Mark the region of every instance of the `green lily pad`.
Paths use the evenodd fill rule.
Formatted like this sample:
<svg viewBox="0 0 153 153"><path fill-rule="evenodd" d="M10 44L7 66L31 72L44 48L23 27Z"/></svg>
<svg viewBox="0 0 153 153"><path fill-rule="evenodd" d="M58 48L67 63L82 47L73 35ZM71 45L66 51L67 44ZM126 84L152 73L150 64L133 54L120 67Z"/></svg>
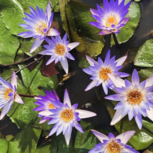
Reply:
<svg viewBox="0 0 153 153"><path fill-rule="evenodd" d="M30 9L29 6L33 7L35 10L37 5L38 7L43 9L45 11L49 0L42 0L44 1L36 0L18 0L22 6L24 10L24 12L26 12L30 13ZM58 4L58 0L50 0L51 4L51 7L54 8L56 4L57 5Z"/></svg>
<svg viewBox="0 0 153 153"><path fill-rule="evenodd" d="M66 7L66 13L68 21L70 32L71 37L73 42L80 42L80 45L75 49L79 52L82 52L91 56L96 56L100 54L104 45L104 41L103 36L100 36L99 34L100 30L95 27L90 25L89 22L94 21L94 20L91 15L90 8L90 7L84 4L77 2L71 1L73 2L69 2Z"/></svg>
<svg viewBox="0 0 153 153"><path fill-rule="evenodd" d="M84 121L80 121L82 122L80 123L82 128L84 132L83 135L81 132L77 131L77 134L75 140L74 146L78 151L80 153L86 153L93 148L94 148L98 141L98 140L93 134L91 131L92 128L93 130L94 126L92 124Z"/></svg>
<svg viewBox="0 0 153 153"><path fill-rule="evenodd" d="M130 17L130 19L126 25L122 28L121 28L119 33L117 34L116 34L118 42L121 43L123 43L129 40L132 36L139 23L141 15L141 11L140 6L139 4L135 2L131 2L131 6L130 4L128 15L127 13L126 17ZM111 38L111 45L114 45L115 44L113 39L113 35ZM130 0L125 0L126 5L129 1L132 1Z"/></svg>
<svg viewBox="0 0 153 153"><path fill-rule="evenodd" d="M1 16L0 19L0 64L5 65L14 63L15 56L18 48L19 46L19 41L15 36L11 35L10 31L6 29L5 24L3 22ZM5 57L7 58L4 58Z"/></svg>
<svg viewBox="0 0 153 153"><path fill-rule="evenodd" d="M139 74L140 80L143 81L150 77L152 74L153 76L153 68L146 68L148 69L143 69L138 72Z"/></svg>
<svg viewBox="0 0 153 153"><path fill-rule="evenodd" d="M81 57L83 58L81 59L78 66L81 68L88 68L89 66L89 64L85 57Z"/></svg>
<svg viewBox="0 0 153 153"><path fill-rule="evenodd" d="M38 129L33 127L29 125L28 126L21 130L22 131L18 133L9 143L8 153L35 153L37 144L38 141L41 133L41 129Z"/></svg>
<svg viewBox="0 0 153 153"><path fill-rule="evenodd" d="M30 50L35 40L36 39L23 39L25 40L21 41L21 45L19 49L19 51L21 51L25 53L30 56L31 56L35 54L36 54L42 50L42 46L40 46L34 51L36 52L30 53Z"/></svg>
<svg viewBox="0 0 153 153"><path fill-rule="evenodd" d="M153 39L150 39L148 40L139 48L136 56L134 60L134 65L144 67L153 67L153 57L152 59L153 54L152 49L153 51Z"/></svg>
<svg viewBox="0 0 153 153"><path fill-rule="evenodd" d="M12 34L16 35L21 32L23 32L23 28L18 25L23 22L22 18L25 17L23 9L19 2L16 0L1 0L0 3L0 7L3 21L8 29L9 29ZM10 45L9 47L11 48Z"/></svg>
<svg viewBox="0 0 153 153"><path fill-rule="evenodd" d="M153 143L153 132L151 131L150 130L150 126L148 126L148 124L152 126L153 126L153 124L151 121L150 123L144 120L143 121L143 126L141 130L139 130L136 124L134 119L133 119L130 121L129 121L127 116L125 117L119 122L114 125L116 129L119 133L121 133L132 130L136 131L136 132L133 137L129 140L129 145L133 146L134 149L139 150L145 149ZM110 115L113 119L113 117L115 113L114 106L116 106L112 104L111 101L105 101L105 103L109 112ZM113 103L117 104L116 102Z"/></svg>
<svg viewBox="0 0 153 153"><path fill-rule="evenodd" d="M1 138L0 139L0 153L7 153L8 147L8 143L5 139Z"/></svg>
<svg viewBox="0 0 153 153"><path fill-rule="evenodd" d="M59 1L59 5L61 17L63 28L67 33L68 35L69 40L70 38L69 29L66 16L65 8L67 4L70 0L57 0Z"/></svg>

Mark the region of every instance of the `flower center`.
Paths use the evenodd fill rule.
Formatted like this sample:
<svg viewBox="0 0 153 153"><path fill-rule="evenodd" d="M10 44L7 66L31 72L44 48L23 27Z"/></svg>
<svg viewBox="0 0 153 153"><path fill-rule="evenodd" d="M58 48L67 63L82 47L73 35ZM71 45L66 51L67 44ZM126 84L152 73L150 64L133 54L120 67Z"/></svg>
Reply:
<svg viewBox="0 0 153 153"><path fill-rule="evenodd" d="M51 109L55 109L56 107L51 103L49 103L48 108Z"/></svg>
<svg viewBox="0 0 153 153"><path fill-rule="evenodd" d="M113 140L113 141L108 144L107 149L107 153L121 153L121 148L120 144L119 144Z"/></svg>
<svg viewBox="0 0 153 153"><path fill-rule="evenodd" d="M108 16L106 20L106 27L111 27L112 25L116 25L115 26L119 23L118 22L115 16L113 15L109 16Z"/></svg>
<svg viewBox="0 0 153 153"><path fill-rule="evenodd" d="M127 101L132 105L140 104L140 103L143 98L142 93L136 90L132 90L134 91L129 92L127 96Z"/></svg>
<svg viewBox="0 0 153 153"><path fill-rule="evenodd" d="M69 122L74 118L74 114L72 109L66 109L62 111L61 115L61 119L65 122Z"/></svg>
<svg viewBox="0 0 153 153"><path fill-rule="evenodd" d="M9 95L12 91L13 93L13 90L9 88L6 88L3 93L5 99L8 100L12 97L9 97Z"/></svg>
<svg viewBox="0 0 153 153"><path fill-rule="evenodd" d="M44 34L44 32L45 34L44 29L47 29L47 25L43 22L41 22L41 24L37 26L36 31L37 29L37 32L41 33L39 34Z"/></svg>
<svg viewBox="0 0 153 153"><path fill-rule="evenodd" d="M64 55L66 50L65 46L61 44L57 44L55 47L55 53L58 55L63 56Z"/></svg>
<svg viewBox="0 0 153 153"><path fill-rule="evenodd" d="M100 77L103 81L107 81L109 78L108 73L112 73L111 69L109 68L103 68L99 71L99 75Z"/></svg>

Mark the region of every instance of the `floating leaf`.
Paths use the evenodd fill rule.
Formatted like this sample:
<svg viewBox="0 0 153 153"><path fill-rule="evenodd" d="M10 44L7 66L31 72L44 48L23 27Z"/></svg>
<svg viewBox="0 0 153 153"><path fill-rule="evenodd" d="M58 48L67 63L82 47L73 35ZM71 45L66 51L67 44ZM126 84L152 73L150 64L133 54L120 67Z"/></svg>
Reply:
<svg viewBox="0 0 153 153"><path fill-rule="evenodd" d="M118 42L121 43L128 41L132 36L139 23L141 15L141 11L140 6L139 4L135 2L131 2L131 4L129 8L129 11L126 17L130 17L130 19L126 25L122 28L121 28L119 33L117 34L116 34ZM111 38L111 45L114 45L115 43L114 44L113 35ZM125 4L126 4L130 1L132 0L125 0Z"/></svg>
<svg viewBox="0 0 153 153"><path fill-rule="evenodd" d="M8 143L5 139L1 138L0 139L0 153L7 153L8 147Z"/></svg>
<svg viewBox="0 0 153 153"><path fill-rule="evenodd" d="M67 33L69 38L70 38L69 34L69 30L67 21L65 9L66 5L70 0L57 0L59 1L59 5L60 11L62 22L63 28Z"/></svg>
<svg viewBox="0 0 153 153"><path fill-rule="evenodd" d="M17 0L1 0L0 3L0 7L3 21L8 29L9 29L12 34L16 35L24 30L23 29L23 28L19 26L20 23L24 23L23 22L22 18L25 17L24 12L21 5L20 4Z"/></svg>
<svg viewBox="0 0 153 153"><path fill-rule="evenodd" d="M121 133L132 130L136 131L136 132L133 137L129 140L129 144L135 148L133 149L139 150L146 149L149 145L153 143L153 132L150 131L150 128L148 128L148 122L147 123L144 119L143 122L143 126L141 130L139 130L136 124L134 119L130 121L129 120L127 116L125 117L119 122L114 125L116 129L119 133ZM113 118L113 117L115 113L114 106L111 102L112 101L106 101L105 103L107 107L111 117ZM153 124L153 123L149 123L149 124L153 126L152 124ZM117 104L116 101L115 104Z"/></svg>
<svg viewBox="0 0 153 153"><path fill-rule="evenodd" d="M82 57L82 58L79 63L79 67L82 68L88 68L89 66L89 64L85 57Z"/></svg>
<svg viewBox="0 0 153 153"><path fill-rule="evenodd" d="M80 153L86 153L93 148L94 148L97 143L98 142L96 137L95 137L91 131L92 128L93 130L93 126L92 124L87 122L81 121L81 126L83 129L84 133L82 134L81 132L77 131L77 133L74 146L78 151Z"/></svg>
<svg viewBox="0 0 153 153"><path fill-rule="evenodd" d="M136 56L134 60L134 65L144 67L153 67L153 57L152 59L153 55L153 39L150 39L148 40L139 48Z"/></svg>
<svg viewBox="0 0 153 153"><path fill-rule="evenodd" d="M41 133L41 130L33 127L29 125L22 130L9 142L9 146L8 153L35 153L37 144L38 141Z"/></svg>
<svg viewBox="0 0 153 153"><path fill-rule="evenodd" d="M42 50L42 46L40 46L34 51L36 52L30 53L30 50L34 42L34 39L23 39L25 40L21 41L21 47L20 45L19 51L21 51L25 53L30 56L31 56L41 51Z"/></svg>
<svg viewBox="0 0 153 153"><path fill-rule="evenodd" d="M101 37L98 33L101 31L95 27L90 25L89 22L94 21L94 20L91 15L90 8L90 7L84 4L78 2L74 2L72 1L71 3L70 1L66 7L66 13L68 20L72 41L79 42L80 42L80 44L77 48L76 46L76 51L83 52L90 55L91 56L96 56L101 53L102 49L104 46L104 40L102 35Z"/></svg>
<svg viewBox="0 0 153 153"><path fill-rule="evenodd" d="M45 12L47 5L47 4L49 0L42 0L44 1L36 0L18 0L22 6L24 10L24 12L28 12L29 14L30 10L29 6L33 7L35 10L37 5L38 7L43 9ZM52 9L55 5L59 4L58 3L58 0L50 0L51 4Z"/></svg>
<svg viewBox="0 0 153 153"><path fill-rule="evenodd" d="M12 36L9 30L7 30L3 22L2 23L2 19L0 16L0 64L4 65L9 64L10 64L14 63L15 56L18 48L19 46L19 40L14 36ZM4 58L5 57L7 58Z"/></svg>

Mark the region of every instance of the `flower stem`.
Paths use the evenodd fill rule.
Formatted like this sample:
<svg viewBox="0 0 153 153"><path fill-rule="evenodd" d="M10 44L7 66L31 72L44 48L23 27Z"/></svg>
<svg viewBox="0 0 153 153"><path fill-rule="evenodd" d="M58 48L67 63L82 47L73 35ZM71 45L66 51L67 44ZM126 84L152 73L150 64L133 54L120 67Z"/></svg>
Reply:
<svg viewBox="0 0 153 153"><path fill-rule="evenodd" d="M44 55L42 55L39 59L32 62L26 65L22 68L15 72L16 74L25 68L33 64L34 64L34 63L39 61L40 62ZM6 80L10 79L12 76L11 76L6 79Z"/></svg>
<svg viewBox="0 0 153 153"><path fill-rule="evenodd" d="M111 33L113 34L113 37L116 47L119 47L119 44L116 36L115 33Z"/></svg>
<svg viewBox="0 0 153 153"><path fill-rule="evenodd" d="M33 58L37 55L39 54L36 54L32 56L23 60L12 64L4 65L0 65L0 67L6 67L14 65L20 64L29 60Z"/></svg>
<svg viewBox="0 0 153 153"><path fill-rule="evenodd" d="M35 95L31 95L19 94L19 95L23 97L28 97L30 98L39 97Z"/></svg>

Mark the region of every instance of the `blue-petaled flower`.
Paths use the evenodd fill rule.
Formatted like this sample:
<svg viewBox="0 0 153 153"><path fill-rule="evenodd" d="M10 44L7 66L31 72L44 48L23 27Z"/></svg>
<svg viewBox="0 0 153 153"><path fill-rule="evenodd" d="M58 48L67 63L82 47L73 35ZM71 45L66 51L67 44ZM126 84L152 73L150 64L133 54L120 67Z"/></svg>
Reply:
<svg viewBox="0 0 153 153"><path fill-rule="evenodd" d="M35 97L35 99L38 101L34 103L40 106L38 106L38 107L34 109L34 111L38 111L42 112L45 111L49 111L51 109L57 109L55 108L59 107L58 102L59 102L59 98L55 90L52 91L54 92L48 91L46 91L46 95L45 96L39 95L39 97ZM44 116L40 115L38 115L38 117L42 117L42 118L39 123L42 123L46 121L51 119L51 117Z"/></svg>
<svg viewBox="0 0 153 153"><path fill-rule="evenodd" d="M134 131L128 131L119 135L116 137L111 133L109 133L108 137L105 135L97 131L93 130L91 130L95 136L99 139L101 143L97 144L93 149L88 152L89 153L139 153L138 151L134 150L131 146L127 145L126 145L129 140L133 135L136 132Z"/></svg>
<svg viewBox="0 0 153 153"><path fill-rule="evenodd" d="M112 33L119 33L120 29L129 21L129 18L125 18L128 12L128 9L131 3L131 1L124 6L125 0L110 0L110 2L107 1L109 0L103 0L104 9L100 6L97 3L97 10L91 9L90 10L92 14L92 17L98 22L89 22L89 24L94 26L98 28L103 30L98 34L101 35L106 35Z"/></svg>
<svg viewBox="0 0 153 153"><path fill-rule="evenodd" d="M32 37L35 38L34 44L33 45L30 51L30 53L34 52L42 43L43 42L45 37L48 36L54 36L59 35L59 32L55 29L51 28L51 27L53 20L53 13L51 12L51 8L50 3L49 1L46 10L46 12L44 12L42 8L40 10L38 6L37 7L37 11L35 11L30 5L30 12L31 14L26 13L24 14L28 17L22 19L27 23L25 24L18 24L25 29L29 30L30 31L23 32L18 34L18 35L23 37L26 38Z"/></svg>
<svg viewBox="0 0 153 153"><path fill-rule="evenodd" d="M98 61L98 62L87 56L86 57L89 63L90 64L89 69L83 69L84 72L92 76L91 79L92 80L94 80L86 87L85 91L89 90L94 87L100 85L101 83L104 90L105 94L108 94L108 87L112 89L113 88L113 84L111 80L109 78L108 74L111 74L120 77L126 77L130 75L128 74L123 72L119 72L119 69L122 68L122 64L123 64L127 57L128 56L124 56L119 59L116 61L115 62L115 57L114 55L111 59L110 56L110 50L109 50L106 55L104 63L99 56Z"/></svg>
<svg viewBox="0 0 153 153"><path fill-rule="evenodd" d="M39 53L39 54L50 55L51 57L46 64L47 65L54 61L55 61L55 63L59 62L59 60L61 64L66 73L68 73L68 63L67 58L72 59L70 60L75 60L73 56L69 53L72 49L79 45L79 42L68 43L70 42L68 41L67 40L67 34L65 34L63 38L63 40L60 36L52 37L52 40L51 40L47 38L45 39L48 43L50 45L45 45L43 46L47 49L46 50Z"/></svg>
<svg viewBox="0 0 153 153"><path fill-rule="evenodd" d="M91 117L96 116L96 114L92 112L84 110L78 109L77 110L78 104L75 104L71 106L71 103L68 92L69 91L65 90L64 97L64 103L60 103L60 108L58 108L50 110L50 113L48 113L48 111L42 113L42 112L39 113L40 115L49 116L53 119L49 121L48 124L55 124L51 131L50 130L49 136L53 135L56 131L56 135L59 135L62 131L65 138L65 139L68 146L70 139L73 126L74 127L79 131L82 133L83 133L83 130L78 122L79 121L83 118L87 118Z"/></svg>
<svg viewBox="0 0 153 153"><path fill-rule="evenodd" d="M140 130L142 127L142 116L150 118L153 122L153 101L152 103L153 96L153 92L151 92L153 89L152 82L153 76L152 76L146 80L140 83L139 78L138 72L135 70L134 69L132 76L132 82L129 81L125 79L125 80L109 75L110 78L113 82L115 86L114 90L117 94L104 97L107 99L115 101L119 101L119 103L115 106L115 110L117 110L112 120L111 125L113 125L117 123L119 121L127 114L128 114L129 120L132 120L133 116Z"/></svg>
<svg viewBox="0 0 153 153"><path fill-rule="evenodd" d="M23 104L23 102L21 98L17 93L17 81L15 72L13 71L11 82L9 83L0 77L0 85L1 83L0 88L0 109L3 108L0 116L0 120L8 113L14 101L18 103Z"/></svg>

